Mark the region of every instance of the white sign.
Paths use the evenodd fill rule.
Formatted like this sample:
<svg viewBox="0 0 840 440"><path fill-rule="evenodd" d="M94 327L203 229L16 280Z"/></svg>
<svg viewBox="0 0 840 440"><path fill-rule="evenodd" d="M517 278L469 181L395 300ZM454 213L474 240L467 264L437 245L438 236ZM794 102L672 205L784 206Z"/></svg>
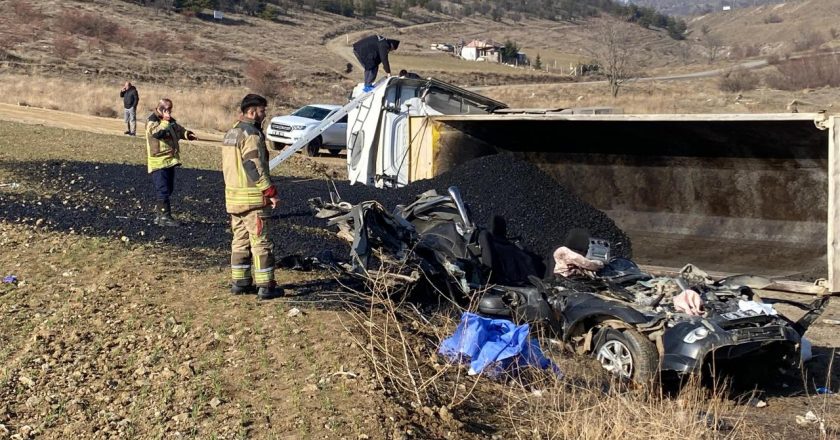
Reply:
<svg viewBox="0 0 840 440"><path fill-rule="evenodd" d="M213 18L215 19L222 20L224 17L224 15L222 11L214 10L213 13Z"/></svg>
<svg viewBox="0 0 840 440"><path fill-rule="evenodd" d="M723 11L729 11L731 10L731 6L723 6Z"/></svg>

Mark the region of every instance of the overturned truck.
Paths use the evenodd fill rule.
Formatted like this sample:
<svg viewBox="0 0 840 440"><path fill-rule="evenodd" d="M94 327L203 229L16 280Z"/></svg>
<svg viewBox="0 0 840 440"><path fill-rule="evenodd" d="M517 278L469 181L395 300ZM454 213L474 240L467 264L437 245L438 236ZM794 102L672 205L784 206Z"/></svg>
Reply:
<svg viewBox="0 0 840 440"><path fill-rule="evenodd" d="M689 261L720 277L735 273L755 273L773 278L771 289L817 294L840 293L840 162L838 117L824 114L751 114L643 115L601 114L595 109L508 109L504 104L436 80L389 78L348 106L348 172L351 182L384 188L398 187L439 175L477 157L506 152L533 163L584 200L609 215L634 241L634 260L652 273L672 273Z"/></svg>
<svg viewBox="0 0 840 440"><path fill-rule="evenodd" d="M711 353L735 359L747 353L770 350L772 357L796 361L804 331L824 310L828 294L840 292L840 249L836 228L840 215L837 196L840 192L837 117L818 114L719 115L637 115L605 114L599 109L510 110L502 103L435 80L389 78L368 93L357 95L342 111L348 115L348 174L351 182L381 188L398 188L446 174L477 158L503 153L530 162L583 200L608 214L633 242L634 278L627 284L603 274L590 282L550 283L531 276L531 284L503 285L481 299L484 313L548 322L563 339L598 357L605 366L622 375L640 379L653 373L653 365L675 372L695 371ZM686 275L679 268L688 262L709 270L709 275L691 285L707 299L707 314L701 318L685 317L668 304L667 297L648 285L665 274L676 280ZM810 304L795 304L806 313L798 321L780 317L752 289L789 291L822 295ZM450 275L457 272L450 263L463 257L440 259L448 247L435 246L428 262ZM460 232L456 215L444 244L465 235ZM495 266L486 254L474 255L476 268ZM765 275L761 280L731 277L738 272ZM464 291L470 290L466 275L459 275ZM420 233L416 243L428 243L429 235ZM496 160L497 173L507 172ZM471 249L487 250L480 242ZM516 199L498 201L515 205Z"/></svg>

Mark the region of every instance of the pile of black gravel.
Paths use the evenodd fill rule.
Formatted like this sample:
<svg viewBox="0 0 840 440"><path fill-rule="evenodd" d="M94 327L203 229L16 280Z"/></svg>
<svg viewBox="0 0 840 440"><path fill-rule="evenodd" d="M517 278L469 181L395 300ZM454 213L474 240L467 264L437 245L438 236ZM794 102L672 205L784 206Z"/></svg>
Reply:
<svg viewBox="0 0 840 440"><path fill-rule="evenodd" d="M550 255L561 244L568 230L575 228L586 228L592 236L610 240L617 256L631 256L631 244L629 239L607 215L580 199L534 165L506 154L498 154L474 159L453 170L431 179L417 182L400 189L382 191L377 199L389 208L399 204L409 204L419 193L432 189L443 195L450 186L457 186L470 209L477 224L489 226L491 220L494 215L502 216L507 220L509 236L520 238L525 247L545 257ZM364 198L374 196L369 189L361 190L348 185L348 189L341 190L343 198L354 203Z"/></svg>
<svg viewBox="0 0 840 440"><path fill-rule="evenodd" d="M0 187L0 219L33 225L54 230L117 238L126 237L131 241L163 243L185 249L217 250L221 260L226 255L230 240L229 219L224 210L223 178L220 172L180 168L177 173L173 207L177 217L186 221L183 227L176 229L159 228L151 224L154 195L145 166L64 161L4 161L0 166L5 175L12 175L20 187ZM560 244L569 228L580 227L588 229L594 236L610 239L619 255L630 255L630 240L606 215L579 199L533 165L506 155L494 155L473 160L448 173L398 189L384 190L341 182L335 182L342 199L352 203L378 199L388 209L411 202L421 193L433 188L443 195L449 186L458 186L478 225L488 225L493 215L501 215L507 219L510 237L519 237L527 248L547 258ZM324 220L313 218L306 200L316 197L328 198L330 185L324 180L301 180L281 178L276 180L283 203L277 212L278 221L271 234L281 254L314 255L328 249L341 258L349 254L349 246L337 237Z"/></svg>

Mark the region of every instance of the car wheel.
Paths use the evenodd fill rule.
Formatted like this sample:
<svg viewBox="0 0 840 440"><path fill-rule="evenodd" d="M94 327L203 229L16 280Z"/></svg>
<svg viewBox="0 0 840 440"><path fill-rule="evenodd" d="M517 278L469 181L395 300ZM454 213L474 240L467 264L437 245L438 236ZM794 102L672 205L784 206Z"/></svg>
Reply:
<svg viewBox="0 0 840 440"><path fill-rule="evenodd" d="M601 330L598 344L593 352L596 358L606 370L615 375L639 383L647 383L653 381L658 375L659 358L658 353L653 343L644 336L635 330L627 329L621 331L609 328Z"/></svg>
<svg viewBox="0 0 840 440"><path fill-rule="evenodd" d="M333 156L339 156L339 155L342 150L340 149L329 149L329 154Z"/></svg>
<svg viewBox="0 0 840 440"><path fill-rule="evenodd" d="M305 151L306 155L311 157L315 157L319 154L322 144L322 138L319 136L314 139L306 146Z"/></svg>
<svg viewBox="0 0 840 440"><path fill-rule="evenodd" d="M280 143L269 140L266 140L267 146L270 150L278 151L282 150L285 146L285 145Z"/></svg>

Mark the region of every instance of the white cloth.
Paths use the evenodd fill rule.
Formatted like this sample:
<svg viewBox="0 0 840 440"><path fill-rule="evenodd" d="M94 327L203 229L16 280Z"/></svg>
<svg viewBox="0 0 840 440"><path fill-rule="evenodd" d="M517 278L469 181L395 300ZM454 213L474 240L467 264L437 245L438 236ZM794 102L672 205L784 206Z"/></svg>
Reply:
<svg viewBox="0 0 840 440"><path fill-rule="evenodd" d="M777 311L771 305L767 304L763 304L752 301L739 300L739 310L744 311L752 311L758 314L762 314L766 315L773 316L777 315Z"/></svg>
<svg viewBox="0 0 840 440"><path fill-rule="evenodd" d="M604 263L597 260L592 260L564 246L555 250L553 257L555 261L554 273L567 277L574 275L579 275L585 273L585 271L598 271L604 267Z"/></svg>

